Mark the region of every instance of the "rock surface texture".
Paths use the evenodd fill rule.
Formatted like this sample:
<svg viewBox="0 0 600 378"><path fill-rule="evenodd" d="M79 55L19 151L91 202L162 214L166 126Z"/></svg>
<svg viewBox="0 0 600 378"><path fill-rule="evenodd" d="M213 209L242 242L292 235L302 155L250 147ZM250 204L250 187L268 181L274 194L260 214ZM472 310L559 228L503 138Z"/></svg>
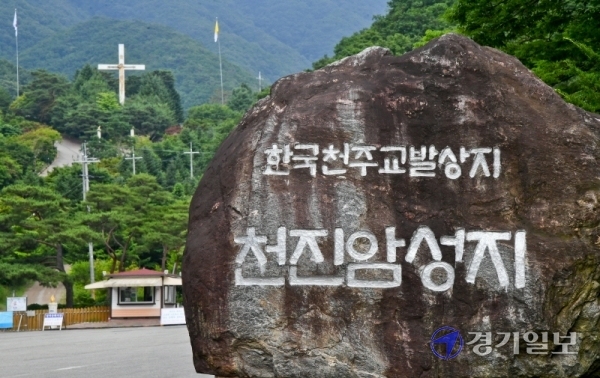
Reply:
<svg viewBox="0 0 600 378"><path fill-rule="evenodd" d="M600 377L600 117L566 103L515 58L451 33L398 58L381 48L371 48L319 70L285 77L273 84L271 96L260 101L223 143L203 178L192 201L183 276L186 317L197 371L228 377ZM480 341L468 345L477 335L468 332L482 332ZM460 331L462 339L445 325Z"/></svg>

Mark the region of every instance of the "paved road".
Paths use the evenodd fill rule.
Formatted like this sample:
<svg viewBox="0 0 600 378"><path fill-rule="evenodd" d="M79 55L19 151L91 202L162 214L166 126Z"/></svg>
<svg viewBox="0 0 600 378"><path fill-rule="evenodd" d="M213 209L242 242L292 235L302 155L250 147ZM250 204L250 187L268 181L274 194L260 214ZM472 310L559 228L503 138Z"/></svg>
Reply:
<svg viewBox="0 0 600 378"><path fill-rule="evenodd" d="M34 332L0 332L0 376L10 378L22 377L77 378L82 377L91 378L124 377L155 377L208 378L212 376L195 373L189 339L186 326L169 326L165 327L150 327L78 330L50 330Z"/></svg>
<svg viewBox="0 0 600 378"><path fill-rule="evenodd" d="M57 155L55 159L45 170L40 173L40 176L45 176L49 174L55 167L70 166L73 164L74 158L76 155L80 155L81 143L73 139L68 139L63 137L63 139L55 143L55 147L57 148Z"/></svg>

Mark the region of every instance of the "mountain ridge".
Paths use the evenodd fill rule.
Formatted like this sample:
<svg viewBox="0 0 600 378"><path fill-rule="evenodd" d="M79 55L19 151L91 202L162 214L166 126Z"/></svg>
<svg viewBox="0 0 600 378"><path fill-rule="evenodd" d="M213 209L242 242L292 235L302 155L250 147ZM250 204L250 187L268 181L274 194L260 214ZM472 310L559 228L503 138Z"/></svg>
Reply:
<svg viewBox="0 0 600 378"><path fill-rule="evenodd" d="M0 4L0 18L7 21L0 24L0 56L10 60L14 58L15 43L12 22L15 4L19 6L19 42L22 49L28 49L44 39L97 16L119 19L135 20L167 26L202 43L207 49L215 53L218 49L212 39L215 17L219 15L221 46L223 57L257 75L259 70L265 79L272 82L282 76L300 71L310 67L312 61L332 51L334 45L344 36L369 26L374 15L382 13L386 10L386 0L375 0L367 2L356 0L308 0L301 2L280 2L273 0L225 0L209 4L188 0L173 0L167 3L161 0L130 0L126 2L111 0L96 0L92 2L80 0L54 0L50 3L45 0L19 0L15 2Z"/></svg>
<svg viewBox="0 0 600 378"><path fill-rule="evenodd" d="M135 21L122 21L96 17L88 21L76 25L43 40L21 53L21 64L31 69L43 69L72 77L77 70L87 64L97 67L98 64L116 64L118 57L117 49L119 43L125 44L127 64L146 64L146 72L163 69L172 71L176 79L176 88L181 94L184 109L209 101L211 97L220 92L219 63L217 56L192 39L163 26ZM243 83L253 84L254 78L250 73L223 58L223 77L225 90L229 91ZM92 41L88 39L90 35L98 36ZM130 70L126 75L133 75Z"/></svg>

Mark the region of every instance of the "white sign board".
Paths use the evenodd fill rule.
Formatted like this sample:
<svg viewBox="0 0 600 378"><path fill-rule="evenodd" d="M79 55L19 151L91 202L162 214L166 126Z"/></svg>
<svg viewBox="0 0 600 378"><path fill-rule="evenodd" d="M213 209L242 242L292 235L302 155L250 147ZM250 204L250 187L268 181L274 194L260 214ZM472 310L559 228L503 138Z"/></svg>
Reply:
<svg viewBox="0 0 600 378"><path fill-rule="evenodd" d="M165 308L161 309L161 313L160 324L163 325L181 325L186 324L184 309L183 306L179 308Z"/></svg>
<svg viewBox="0 0 600 378"><path fill-rule="evenodd" d="M27 297L7 297L7 311L18 312L27 310Z"/></svg>
<svg viewBox="0 0 600 378"><path fill-rule="evenodd" d="M63 313L45 313L44 316L43 329L46 327L59 326L61 330L62 329L63 319Z"/></svg>

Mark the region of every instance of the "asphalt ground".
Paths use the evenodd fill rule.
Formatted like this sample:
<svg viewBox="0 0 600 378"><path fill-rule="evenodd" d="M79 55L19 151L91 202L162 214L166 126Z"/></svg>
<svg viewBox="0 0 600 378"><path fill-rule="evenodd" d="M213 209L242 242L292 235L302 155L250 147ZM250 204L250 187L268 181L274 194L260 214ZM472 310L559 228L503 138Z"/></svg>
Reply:
<svg viewBox="0 0 600 378"><path fill-rule="evenodd" d="M166 326L160 327L116 328L109 329L53 330L25 332L0 332L0 377L20 377L102 378L113 377L181 377L208 378L214 376L195 373L189 337L185 326Z"/></svg>
<svg viewBox="0 0 600 378"><path fill-rule="evenodd" d="M77 161L77 155L81 155L80 148L81 150L81 143L73 139L72 138L64 138L54 144L57 149L57 155L54 161L45 169L40 173L40 176L47 176L55 167L71 166L76 159Z"/></svg>

